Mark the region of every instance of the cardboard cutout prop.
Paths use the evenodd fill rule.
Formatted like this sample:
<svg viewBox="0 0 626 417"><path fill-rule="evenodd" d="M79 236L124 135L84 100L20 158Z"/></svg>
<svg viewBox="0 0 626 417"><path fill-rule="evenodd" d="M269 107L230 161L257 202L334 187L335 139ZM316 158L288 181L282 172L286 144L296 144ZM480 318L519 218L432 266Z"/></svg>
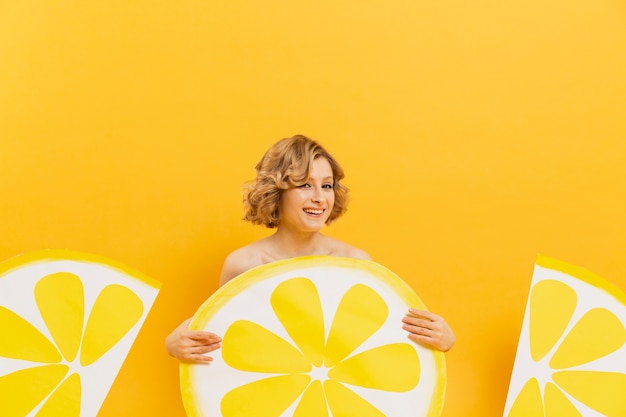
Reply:
<svg viewBox="0 0 626 417"><path fill-rule="evenodd" d="M531 417L596 416L623 417L626 413L626 294L608 282L586 270L545 257L539 257L536 263L504 414L505 417Z"/></svg>
<svg viewBox="0 0 626 417"><path fill-rule="evenodd" d="M111 386L157 295L160 284L119 264L91 255L60 251L42 251L19 256L0 264L0 386L0 416L7 417L41 416L60 417L96 416Z"/></svg>
<svg viewBox="0 0 626 417"><path fill-rule="evenodd" d="M261 417L295 416L300 417L346 416L373 417L440 416L445 388L445 365L443 353L414 344L403 329L401 320L410 306L425 309L424 305L410 287L390 271L374 262L344 258L316 256L295 258L263 265L245 272L216 291L200 308L192 319L190 328L215 332L223 337L222 347L210 354L215 360L208 365L181 364L181 390L188 416Z"/></svg>

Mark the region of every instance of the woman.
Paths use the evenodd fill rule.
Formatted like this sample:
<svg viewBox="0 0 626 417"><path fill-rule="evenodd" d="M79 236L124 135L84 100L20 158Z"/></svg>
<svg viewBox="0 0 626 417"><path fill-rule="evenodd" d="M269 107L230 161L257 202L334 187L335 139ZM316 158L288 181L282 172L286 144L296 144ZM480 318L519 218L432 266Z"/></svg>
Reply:
<svg viewBox="0 0 626 417"><path fill-rule="evenodd" d="M256 166L257 178L244 187L245 220L277 230L274 234L236 250L227 256L221 272L220 285L254 267L271 262L299 256L322 255L370 260L368 254L362 250L320 233L324 226L331 223L347 211L348 189L340 183L344 176L344 172L336 160L316 142L304 136L297 135L278 141L268 150ZM412 341L442 351L448 351L455 343L454 333L442 317L427 311L410 308L403 320L403 327ZM207 363L213 359L206 354L221 347L221 337L210 332L188 330L188 320L177 327L166 339L166 349L170 355L182 361L194 363Z"/></svg>

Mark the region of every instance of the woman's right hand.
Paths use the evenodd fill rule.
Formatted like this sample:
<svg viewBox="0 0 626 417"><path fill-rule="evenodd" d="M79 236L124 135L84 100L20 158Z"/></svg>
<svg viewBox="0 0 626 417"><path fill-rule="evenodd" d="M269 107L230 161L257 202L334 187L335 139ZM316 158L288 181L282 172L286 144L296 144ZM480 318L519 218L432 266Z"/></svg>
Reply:
<svg viewBox="0 0 626 417"><path fill-rule="evenodd" d="M222 338L212 332L188 330L190 319L183 322L166 337L165 342L166 349L169 355L183 362L194 363L207 363L212 362L213 358L204 354L220 349Z"/></svg>

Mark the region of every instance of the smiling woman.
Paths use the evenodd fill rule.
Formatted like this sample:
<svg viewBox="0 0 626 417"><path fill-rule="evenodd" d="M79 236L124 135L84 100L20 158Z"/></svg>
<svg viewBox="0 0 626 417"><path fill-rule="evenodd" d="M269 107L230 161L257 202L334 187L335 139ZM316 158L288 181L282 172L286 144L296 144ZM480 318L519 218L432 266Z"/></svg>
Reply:
<svg viewBox="0 0 626 417"><path fill-rule="evenodd" d="M320 233L325 224L329 224L341 216L347 210L348 190L340 181L344 178L344 171L332 155L316 142L302 135L296 135L279 141L269 148L256 166L257 177L244 186L245 219L269 228L275 228L276 232L272 235L236 250L227 257L221 275L220 285L253 267L275 261L297 256L318 255L326 255L365 259L370 259L365 252L336 239L331 238Z"/></svg>
<svg viewBox="0 0 626 417"><path fill-rule="evenodd" d="M303 256L330 256L363 260L370 260L369 255L365 251L320 233L324 226L335 220L346 211L348 199L348 189L340 183L345 175L338 162L318 143L302 135L298 135L278 141L267 151L256 166L257 178L244 186L245 219L253 223L276 229L274 234L237 249L227 256L221 272L220 285L224 285L235 277L253 268L273 262ZM211 362L212 358L206 354L221 348L222 338L212 332L188 330L188 321L184 321L166 339L166 347L169 354L184 362L199 363ZM447 351L455 344L455 335L442 317L423 310L410 309L402 319L402 328L407 331L412 341L437 350Z"/></svg>

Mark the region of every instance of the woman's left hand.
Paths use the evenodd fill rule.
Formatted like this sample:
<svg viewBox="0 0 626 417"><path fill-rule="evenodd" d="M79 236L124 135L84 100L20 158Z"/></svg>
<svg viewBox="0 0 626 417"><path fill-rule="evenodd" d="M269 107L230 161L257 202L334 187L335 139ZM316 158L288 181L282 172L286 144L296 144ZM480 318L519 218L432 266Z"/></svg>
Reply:
<svg viewBox="0 0 626 417"><path fill-rule="evenodd" d="M402 328L409 332L409 339L417 343L445 352L449 350L454 346L456 339L454 333L448 324L442 317L428 311L410 308L407 315L402 319L403 324Z"/></svg>

